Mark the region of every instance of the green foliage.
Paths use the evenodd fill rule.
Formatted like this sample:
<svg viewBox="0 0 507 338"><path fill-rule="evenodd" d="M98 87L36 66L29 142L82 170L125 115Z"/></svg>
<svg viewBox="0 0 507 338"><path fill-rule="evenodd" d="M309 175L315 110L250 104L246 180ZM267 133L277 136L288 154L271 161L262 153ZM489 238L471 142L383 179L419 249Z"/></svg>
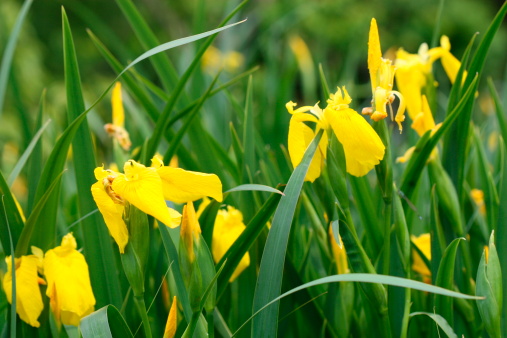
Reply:
<svg viewBox="0 0 507 338"><path fill-rule="evenodd" d="M0 332L2 336L164 337L171 302L176 301L176 337L277 337L427 336L444 333L448 336L506 336L507 264L507 210L502 203L507 197L507 116L497 88L505 93L503 46L506 34L502 23L507 12L507 3L501 5L494 19L491 5L463 1L459 6L449 1L423 1L416 6L400 0L390 0L389 4L343 1L308 2L283 0L262 5L248 1L209 5L201 0L164 4L135 3L129 0L99 4L69 1L65 10L52 2L43 9L39 3L26 0L19 8L14 0L0 3L0 136L0 280L11 276L15 287L0 292ZM418 117L408 113L400 136L390 118L370 123L386 148L384 156L370 173L358 178L348 173L347 160L354 156L324 122L314 133L315 122L305 122L300 142L307 151L294 169L294 144L286 144L290 116L284 107L290 99L300 107L319 103L322 108L336 87L346 85L354 101L343 105L357 111L373 102L367 78L367 26L373 15L378 21L384 56L395 59L395 45L413 53L424 40L436 47L441 34L449 35L456 73L452 83L444 76L448 63L425 64L430 73L421 92L427 96L437 127L430 126L419 136L409 127ZM98 180L114 207L123 204L121 218L130 235L124 253L120 253L106 225L107 212L100 212L89 188L98 181L93 170L102 164L106 170L131 158L148 166L155 153L162 155L164 164L219 176L224 200L194 199L201 231L189 245L178 228L170 228L123 199L112 187L113 175ZM46 251L55 247L66 233L73 232L87 263L98 311L82 316L79 328L59 323L66 316L53 312L48 296L54 291L43 284L35 286L45 302L38 329L20 320L25 298L19 257L30 255L32 245ZM110 114L109 92L117 80L123 83L124 124ZM119 133L103 130L108 121L128 132L132 148L122 147ZM321 174L312 184L304 179L314 159L322 159ZM240 210L226 221L227 231L217 237L217 221L231 210L228 205ZM415 146L406 165L394 160L411 146ZM166 201L168 206L182 213L183 204ZM387 98L388 109L396 108L399 99ZM7 276L5 258L17 268ZM45 279L43 259L35 276ZM425 246L414 236L429 233ZM474 24L464 12L477 13ZM364 139L359 128L350 135ZM126 175L126 180L136 181L139 177ZM5 299L14 290L12 304ZM403 85L397 77L394 89ZM487 87L480 80L488 76Z"/></svg>

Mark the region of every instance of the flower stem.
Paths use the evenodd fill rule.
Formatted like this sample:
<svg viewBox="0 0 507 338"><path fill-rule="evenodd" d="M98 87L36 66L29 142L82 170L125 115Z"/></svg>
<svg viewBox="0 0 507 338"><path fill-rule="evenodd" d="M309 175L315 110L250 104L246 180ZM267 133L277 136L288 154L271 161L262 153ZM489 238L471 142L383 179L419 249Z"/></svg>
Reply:
<svg viewBox="0 0 507 338"><path fill-rule="evenodd" d="M150 326L145 304L143 295L137 295L135 296L134 297L134 302L141 317L143 326L143 329L147 338L151 338L152 337L151 328Z"/></svg>

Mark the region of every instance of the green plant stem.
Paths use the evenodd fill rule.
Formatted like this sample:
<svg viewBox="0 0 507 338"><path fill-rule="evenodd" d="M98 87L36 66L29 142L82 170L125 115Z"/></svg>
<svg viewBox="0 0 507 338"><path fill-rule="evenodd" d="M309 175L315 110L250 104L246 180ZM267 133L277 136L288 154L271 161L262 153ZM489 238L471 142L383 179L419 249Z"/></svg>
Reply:
<svg viewBox="0 0 507 338"><path fill-rule="evenodd" d="M389 275L390 269L390 252L391 242L390 244L391 236L390 237L391 229L391 218L392 204L389 199L389 202L385 200L384 207L384 243L382 255L383 259L382 273L385 275Z"/></svg>
<svg viewBox="0 0 507 338"><path fill-rule="evenodd" d="M134 298L134 302L140 315L142 320L143 328L145 335L147 338L151 338L152 337L151 328L150 326L145 303L144 299L144 295L135 295Z"/></svg>

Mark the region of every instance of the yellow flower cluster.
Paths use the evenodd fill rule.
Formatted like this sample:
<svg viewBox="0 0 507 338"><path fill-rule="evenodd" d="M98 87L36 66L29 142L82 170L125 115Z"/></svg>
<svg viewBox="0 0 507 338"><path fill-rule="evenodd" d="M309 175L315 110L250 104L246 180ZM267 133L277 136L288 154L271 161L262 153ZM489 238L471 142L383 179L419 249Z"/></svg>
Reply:
<svg viewBox="0 0 507 338"><path fill-rule="evenodd" d="M289 126L288 147L291 160L294 167L300 163L306 149L311 142L315 134L321 129L334 132L343 147L345 155L347 172L355 176L364 176L384 158L385 147L380 138L368 122L349 106L352 100L344 86L343 91L339 88L327 101L327 107L323 110L317 105L313 106L304 106L294 110L296 104L291 101L286 104L287 111L292 115ZM319 176L326 157L328 137L324 134L319 144L318 150L314 156L307 174L305 180L313 182ZM315 131L304 122L313 122L317 126Z"/></svg>
<svg viewBox="0 0 507 338"><path fill-rule="evenodd" d="M94 311L95 300L91 286L87 263L83 255L77 249L77 244L74 236L70 233L63 237L61 245L43 254L42 250L32 247L33 254L20 257L15 259L16 292L16 310L21 319L33 327L40 327L38 319L44 307L39 285L47 283L46 295L50 298L50 306L57 320L66 325L72 325L79 326L80 319ZM12 261L10 256L6 258L7 272L3 280L3 286L8 301L12 304ZM41 278L39 274L45 276L46 282Z"/></svg>
<svg viewBox="0 0 507 338"><path fill-rule="evenodd" d="M169 227L174 228L180 225L181 214L175 210L167 206L165 199L177 203L184 203L208 196L212 197L218 201L222 201L222 185L220 179L215 175L183 170L184 169L165 166L159 157L153 157L152 166L147 167L133 160L127 161L124 166L124 173L119 173L112 170L106 170L102 167L97 167L94 172L97 181L91 188L93 197L112 236L118 245L122 254L128 241L128 229L122 217L127 203L131 204L142 211L152 216Z"/></svg>

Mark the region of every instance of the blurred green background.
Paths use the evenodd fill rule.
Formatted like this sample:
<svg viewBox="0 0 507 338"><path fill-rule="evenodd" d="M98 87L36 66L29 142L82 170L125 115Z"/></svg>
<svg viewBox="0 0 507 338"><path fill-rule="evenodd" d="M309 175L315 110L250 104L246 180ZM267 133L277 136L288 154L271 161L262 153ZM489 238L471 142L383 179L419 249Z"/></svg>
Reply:
<svg viewBox="0 0 507 338"><path fill-rule="evenodd" d="M368 73L366 65L367 36L371 17L378 20L383 53L402 47L415 54L420 44L426 42L431 45L433 36L449 35L453 54L460 58L469 40L475 32L483 33L503 1L439 0L408 1L404 0L378 1L329 0L313 1L278 1L262 0L250 2L238 16L237 20L248 18L247 22L221 34L214 45L222 51L239 51L245 58L235 74L258 65L259 69L253 75L254 89L253 97L255 121L265 144L277 152L281 144L285 144L289 117L284 106L289 99L308 106L324 99L319 89L318 64L321 64L332 89L336 85L347 85L354 100L352 106L359 111L368 104L370 94ZM47 131L51 144L66 123L61 28L61 6L65 7L71 23L80 65L85 98L89 103L94 101L116 75L101 56L87 34L87 29L91 30L124 65L146 50L140 44L115 2L98 0L80 1L69 0L63 1L35 0L23 28L16 52L0 129L0 139L2 152L1 165L7 172L18 156L16 145L28 145L33 126L21 123L20 115L35 116L42 91L47 89L47 112L54 121ZM213 29L239 1L169 1L150 0L134 2L161 42L167 41ZM225 146L229 143L229 121L235 121L233 102L244 105L246 80L230 89L229 93L216 96L205 105L203 116L213 135ZM502 84L506 73L506 48L507 36L504 23L491 48L485 72ZM22 4L21 0L1 0L0 5L0 48L5 48L6 40ZM288 45L292 36L299 36L307 43L314 65L309 77L302 76L295 55ZM90 123L100 142L108 140L101 126L110 119L110 104L105 99L89 117ZM198 43L168 51L172 61L181 74L192 58ZM190 83L189 96L199 97L212 77L204 72ZM135 68L154 83L158 81L149 62L145 62ZM443 9L439 33L435 33L440 5ZM234 76L234 72L223 71L222 82ZM135 109L135 105L126 99L127 110ZM442 74L442 87L450 85Z"/></svg>

